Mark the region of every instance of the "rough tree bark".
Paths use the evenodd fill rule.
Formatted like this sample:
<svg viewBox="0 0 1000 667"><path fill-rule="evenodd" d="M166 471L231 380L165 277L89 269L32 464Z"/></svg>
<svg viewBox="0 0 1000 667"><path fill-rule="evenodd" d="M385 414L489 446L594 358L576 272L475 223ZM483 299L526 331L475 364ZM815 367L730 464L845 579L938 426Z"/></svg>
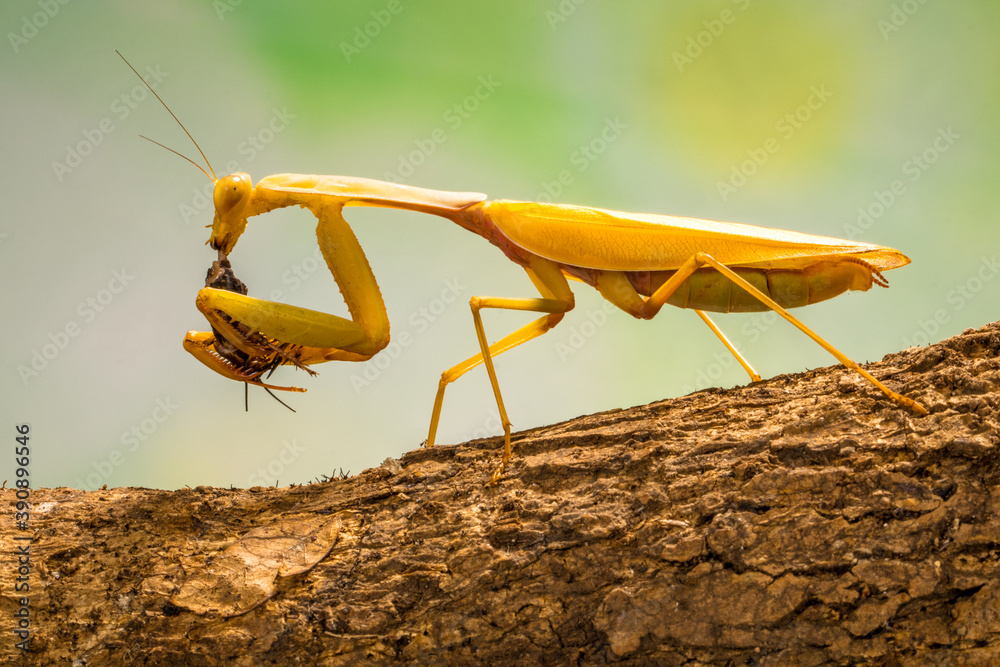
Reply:
<svg viewBox="0 0 1000 667"><path fill-rule="evenodd" d="M1000 435L997 418L1000 383L1000 323L925 348L903 351L869 367L874 374L931 409L922 419L902 411L841 366L781 377L727 391L711 390L627 410L615 410L517 434L513 465L499 486L485 486L497 461L499 439L419 450L348 479L288 488L154 490L126 488L87 492L64 488L33 491L32 654L23 656L5 631L0 658L13 664L75 665L440 664L837 664L1000 665ZM8 629L16 606L8 513L0 578L3 626ZM5 508L15 500L9 489L2 497Z"/></svg>

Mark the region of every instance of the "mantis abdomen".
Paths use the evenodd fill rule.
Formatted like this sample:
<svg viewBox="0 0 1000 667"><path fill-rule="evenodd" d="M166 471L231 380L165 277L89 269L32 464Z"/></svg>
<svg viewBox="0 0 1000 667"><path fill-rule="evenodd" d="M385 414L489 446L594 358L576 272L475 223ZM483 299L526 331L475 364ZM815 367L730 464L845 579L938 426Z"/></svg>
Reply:
<svg viewBox="0 0 1000 667"><path fill-rule="evenodd" d="M829 299L850 290L868 291L874 282L881 285L885 281L863 261L846 258L832 258L827 260L819 261L801 269L733 268L736 273L785 308L805 306ZM667 303L676 307L726 313L768 311L769 307L713 268L701 268L696 271L667 299ZM638 293L648 297L673 275L675 271L650 271L646 272L624 272Z"/></svg>

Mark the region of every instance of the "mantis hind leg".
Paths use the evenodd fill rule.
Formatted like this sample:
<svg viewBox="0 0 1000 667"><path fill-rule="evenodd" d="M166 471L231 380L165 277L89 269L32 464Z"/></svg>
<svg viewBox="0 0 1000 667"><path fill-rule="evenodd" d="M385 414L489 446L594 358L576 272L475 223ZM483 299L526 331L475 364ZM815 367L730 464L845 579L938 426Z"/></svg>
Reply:
<svg viewBox="0 0 1000 667"><path fill-rule="evenodd" d="M741 365L750 377L752 382L761 381L761 377L731 342L728 338L708 316L704 311L698 310L694 310L699 316L720 340Z"/></svg>
<svg viewBox="0 0 1000 667"><path fill-rule="evenodd" d="M433 409L427 442L427 446L433 446L442 407L445 390L449 384L480 364L485 363L497 403L504 432L504 450L501 464L492 475L491 482L496 482L503 473L511 455L510 424L499 387L493 362L493 357L541 335L554 327L575 304L573 295L564 276L555 264L542 258L532 257L526 271L543 298L515 298L473 297L470 301L480 352L442 373ZM490 346L487 341L480 314L482 308L492 308L547 313L541 317L518 329Z"/></svg>
<svg viewBox="0 0 1000 667"><path fill-rule="evenodd" d="M830 353L845 366L861 375L893 401L919 415L929 414L925 407L909 398L894 392L825 340L810 329L763 292L734 271L706 253L697 253L687 261L647 299L643 300L632 288L632 294L625 293L622 285L628 282L621 274L609 273L602 275L598 283L598 288L604 296L635 316L644 319L652 319L672 295L692 273L703 266L710 266L740 287L753 297L785 319ZM742 359L724 337L720 336L741 363ZM707 316L699 313L708 325Z"/></svg>

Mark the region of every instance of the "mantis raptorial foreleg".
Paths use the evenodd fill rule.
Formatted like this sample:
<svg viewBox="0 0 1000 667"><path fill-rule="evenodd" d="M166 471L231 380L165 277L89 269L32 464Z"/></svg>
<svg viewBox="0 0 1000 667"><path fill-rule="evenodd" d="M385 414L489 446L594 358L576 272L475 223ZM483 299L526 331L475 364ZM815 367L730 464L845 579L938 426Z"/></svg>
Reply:
<svg viewBox="0 0 1000 667"><path fill-rule="evenodd" d="M557 265L540 257L533 257L525 270L543 298L515 298L473 297L470 301L480 352L442 373L434 405L427 442L427 446L433 446L446 386L485 361L486 367L496 400L504 432L504 451L501 464L492 475L493 482L499 479L509 461L511 453L510 424L499 387L492 358L497 355L543 334L555 326L575 304L575 299L564 276ZM480 313L482 308L492 308L547 313L543 316L514 331L492 345L488 344Z"/></svg>
<svg viewBox="0 0 1000 667"><path fill-rule="evenodd" d="M218 340L214 333L188 332L184 347L212 369L227 377L272 389L302 390L265 384L259 378L280 363L291 363L301 368L325 361L365 361L382 349L389 342L389 322L379 288L357 238L342 216L343 202L332 198L309 197L292 193L263 191L250 203L239 191L242 180L235 177L233 191L223 190L221 200L233 199L230 208L238 209L237 223L241 233L246 217L293 205L303 205L318 218L317 235L320 248L345 300L351 319L287 304L258 299L225 289L203 288L198 295L195 303L224 340ZM232 248L234 239L221 238L217 246L223 259ZM223 354L227 347L236 348Z"/></svg>
<svg viewBox="0 0 1000 667"><path fill-rule="evenodd" d="M369 359L373 354L347 352L352 348L369 345L364 330L353 321L326 313L276 302L263 300L220 289L205 288L200 291L196 299L196 305L216 330L222 332L235 346L240 347L239 333L233 329L236 322L275 340L291 341L307 350L310 358L324 358L341 350L348 354L337 359L357 361ZM240 348L244 353L253 354L253 350Z"/></svg>
<svg viewBox="0 0 1000 667"><path fill-rule="evenodd" d="M598 288L604 296L617 306L641 319L652 319L667 301L692 274L703 266L710 266L803 332L847 367L855 371L870 382L892 400L921 415L929 414L927 410L918 403L891 390L805 325L763 292L735 272L706 253L697 253L688 260L646 300L632 290L631 294L622 288L627 282L621 274L605 273L598 282ZM731 344L723 336L723 341L742 363L747 366Z"/></svg>
<svg viewBox="0 0 1000 667"><path fill-rule="evenodd" d="M325 260L339 287L351 316L350 320L332 315L325 315L325 319L316 326L294 327L296 338L307 338L311 341L300 343L317 347L338 349L365 355L374 355L389 343L389 322L382 296L368 261L353 231L342 215L344 203L336 199L257 189L254 214L264 213L277 208L298 205L309 209L318 219L317 240ZM270 319L265 326L281 327L285 324L281 316ZM260 331L269 336L268 330L261 326Z"/></svg>

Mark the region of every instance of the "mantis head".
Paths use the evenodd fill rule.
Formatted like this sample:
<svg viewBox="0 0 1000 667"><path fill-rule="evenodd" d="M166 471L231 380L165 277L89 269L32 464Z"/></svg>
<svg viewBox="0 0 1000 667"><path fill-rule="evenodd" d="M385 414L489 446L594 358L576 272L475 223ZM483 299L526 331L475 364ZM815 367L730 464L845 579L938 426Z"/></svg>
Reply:
<svg viewBox="0 0 1000 667"><path fill-rule="evenodd" d="M213 248L221 251L222 255L228 255L245 229L251 200L253 195L253 189L250 176L245 173L234 173L216 181L213 198L215 207L215 213L209 245Z"/></svg>
<svg viewBox="0 0 1000 667"><path fill-rule="evenodd" d="M245 173L235 173L218 180L209 161L193 137L156 92L124 57L117 50L115 51L170 114L195 145L204 160L208 170L181 153L145 136L140 136L188 161L215 183L213 199L216 211L212 227L212 234L208 242L211 247L220 251L223 256L228 255L245 228L249 204L253 196L253 186L249 175Z"/></svg>

